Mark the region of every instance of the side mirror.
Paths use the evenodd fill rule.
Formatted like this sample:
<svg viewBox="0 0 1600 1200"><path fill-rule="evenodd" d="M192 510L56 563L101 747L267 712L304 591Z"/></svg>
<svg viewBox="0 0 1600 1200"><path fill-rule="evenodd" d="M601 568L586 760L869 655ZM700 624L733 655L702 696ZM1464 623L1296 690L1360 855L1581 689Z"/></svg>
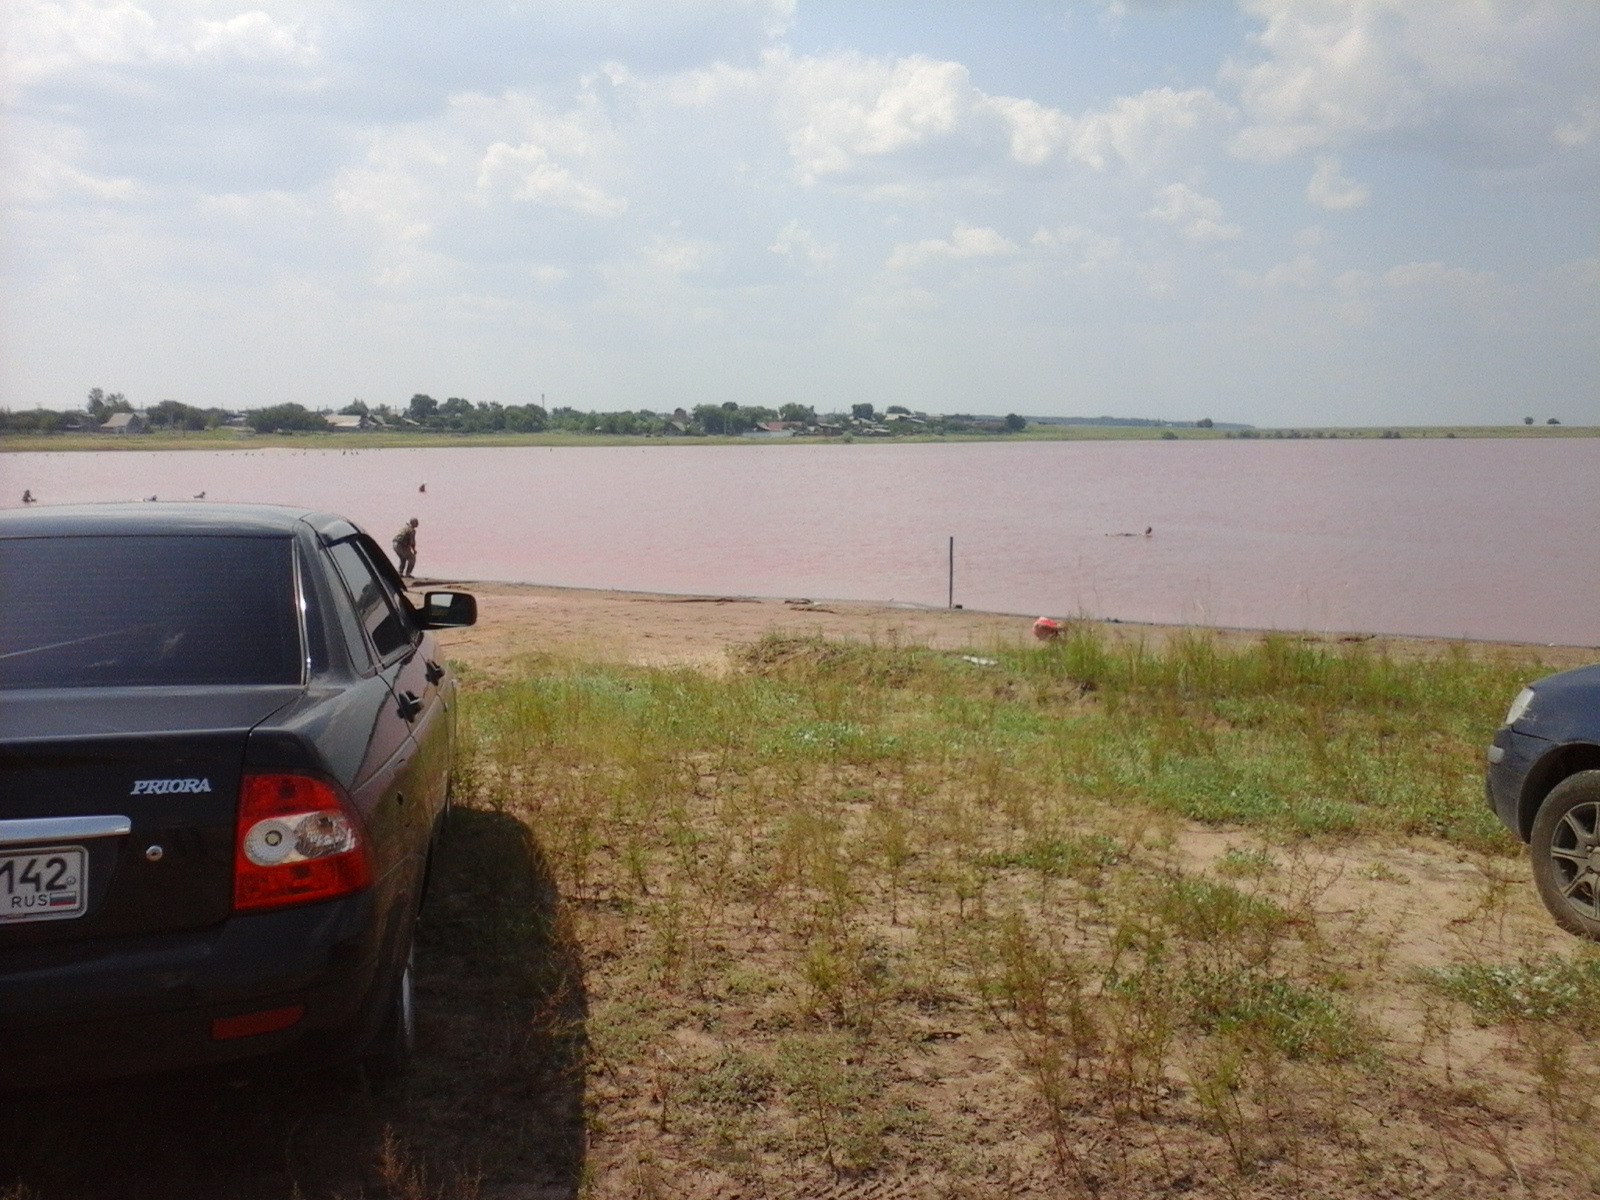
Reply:
<svg viewBox="0 0 1600 1200"><path fill-rule="evenodd" d="M423 603L418 613L425 628L453 628L475 625L477 618L477 605L475 597L469 593L445 591L430 591L425 593Z"/></svg>

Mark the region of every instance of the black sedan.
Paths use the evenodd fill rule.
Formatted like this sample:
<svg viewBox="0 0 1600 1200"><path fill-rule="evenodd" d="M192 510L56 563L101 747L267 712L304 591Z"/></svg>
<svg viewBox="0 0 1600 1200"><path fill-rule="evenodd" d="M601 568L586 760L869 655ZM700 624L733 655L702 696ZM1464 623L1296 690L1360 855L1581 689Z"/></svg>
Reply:
<svg viewBox="0 0 1600 1200"><path fill-rule="evenodd" d="M1600 663L1556 674L1533 683L1516 696L1488 751L1487 789L1489 802L1508 828L1531 846L1533 874L1541 898L1559 926L1577 935L1600 940Z"/></svg>
<svg viewBox="0 0 1600 1200"><path fill-rule="evenodd" d="M430 592L415 606L387 556L360 528L334 515L277 507L143 504L67 507L0 514L0 1085L28 1087L265 1056L281 1064L363 1058L379 1073L400 1069L413 1043L411 946L433 846L446 813L457 696L429 629L473 624L477 605L465 592Z"/></svg>

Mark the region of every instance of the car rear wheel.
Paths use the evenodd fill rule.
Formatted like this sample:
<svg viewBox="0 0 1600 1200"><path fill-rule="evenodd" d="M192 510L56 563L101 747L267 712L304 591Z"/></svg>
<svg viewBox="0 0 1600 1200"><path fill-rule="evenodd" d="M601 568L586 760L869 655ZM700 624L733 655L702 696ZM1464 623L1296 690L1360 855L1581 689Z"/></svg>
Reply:
<svg viewBox="0 0 1600 1200"><path fill-rule="evenodd" d="M1579 936L1600 941L1600 770L1589 770L1569 776L1548 794L1535 819L1530 838L1534 878L1542 900L1559 926Z"/></svg>
<svg viewBox="0 0 1600 1200"><path fill-rule="evenodd" d="M369 1075L379 1081L391 1081L405 1072L415 1047L415 1016L413 978L414 951L408 949L404 967L391 992L382 1022L363 1058Z"/></svg>

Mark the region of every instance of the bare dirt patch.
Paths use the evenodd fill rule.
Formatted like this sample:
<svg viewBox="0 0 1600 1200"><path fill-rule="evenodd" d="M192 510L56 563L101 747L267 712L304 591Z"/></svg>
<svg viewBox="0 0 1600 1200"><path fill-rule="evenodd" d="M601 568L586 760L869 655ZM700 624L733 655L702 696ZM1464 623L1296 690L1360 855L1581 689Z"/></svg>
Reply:
<svg viewBox="0 0 1600 1200"><path fill-rule="evenodd" d="M775 633L974 651L1028 642L1035 617L794 597L785 599L726 596L679 596L479 582L418 580L414 588L458 586L472 590L480 600L480 620L474 628L440 634L447 653L478 670L500 676L530 655L548 654L659 666L686 665L722 670L729 649ZM1595 660L1594 649L1455 642L1440 639L1338 634L1294 635L1312 644L1334 646L1361 644L1375 652L1399 656L1437 655L1453 645L1474 656L1536 653L1555 670ZM1146 640L1155 648L1186 631L1179 627L1107 622L1097 628L1117 641ZM1258 640L1259 630L1211 631L1223 646Z"/></svg>

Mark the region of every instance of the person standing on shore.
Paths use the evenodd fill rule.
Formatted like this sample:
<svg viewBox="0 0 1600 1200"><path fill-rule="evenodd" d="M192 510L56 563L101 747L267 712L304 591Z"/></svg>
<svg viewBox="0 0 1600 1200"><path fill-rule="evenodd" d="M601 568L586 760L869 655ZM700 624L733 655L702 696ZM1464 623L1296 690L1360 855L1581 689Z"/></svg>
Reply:
<svg viewBox="0 0 1600 1200"><path fill-rule="evenodd" d="M394 536L392 543L399 565L399 572L402 578L412 578L417 554L416 541L416 531L420 521L414 516Z"/></svg>

